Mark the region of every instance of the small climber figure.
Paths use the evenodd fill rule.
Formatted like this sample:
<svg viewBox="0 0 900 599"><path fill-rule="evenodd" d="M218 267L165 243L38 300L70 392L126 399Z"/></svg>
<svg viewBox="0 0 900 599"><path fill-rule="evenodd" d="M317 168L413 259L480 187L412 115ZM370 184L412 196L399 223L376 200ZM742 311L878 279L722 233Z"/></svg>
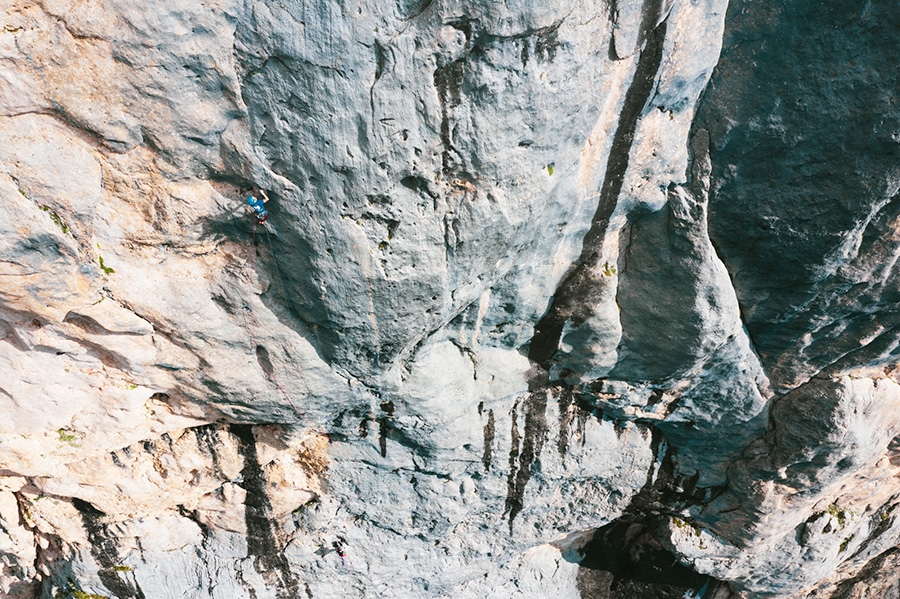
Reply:
<svg viewBox="0 0 900 599"><path fill-rule="evenodd" d="M264 191L260 189L258 189L249 195L247 199L247 203L256 215L257 221L260 224L264 223L267 219L269 213L265 208L265 204L269 199ZM253 193L258 193L261 199L256 197Z"/></svg>
<svg viewBox="0 0 900 599"><path fill-rule="evenodd" d="M343 536L338 536L336 540L332 542L332 546L334 550L340 558L343 566L346 568L349 568L347 561L347 557L345 547L347 545L347 541Z"/></svg>
<svg viewBox="0 0 900 599"><path fill-rule="evenodd" d="M339 536L337 540L333 541L332 546L337 554L341 557L343 561L346 557L346 553L344 550L344 545L346 542L345 538Z"/></svg>

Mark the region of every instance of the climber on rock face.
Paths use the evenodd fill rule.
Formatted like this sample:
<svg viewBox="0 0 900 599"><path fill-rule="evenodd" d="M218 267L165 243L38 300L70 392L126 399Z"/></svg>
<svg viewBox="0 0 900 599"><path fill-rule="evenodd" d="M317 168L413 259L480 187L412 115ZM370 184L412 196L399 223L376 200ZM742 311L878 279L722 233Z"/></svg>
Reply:
<svg viewBox="0 0 900 599"><path fill-rule="evenodd" d="M257 221L260 224L264 223L268 216L268 211L266 210L264 205L269 199L264 191L260 189L256 189L247 197L247 203L256 215Z"/></svg>

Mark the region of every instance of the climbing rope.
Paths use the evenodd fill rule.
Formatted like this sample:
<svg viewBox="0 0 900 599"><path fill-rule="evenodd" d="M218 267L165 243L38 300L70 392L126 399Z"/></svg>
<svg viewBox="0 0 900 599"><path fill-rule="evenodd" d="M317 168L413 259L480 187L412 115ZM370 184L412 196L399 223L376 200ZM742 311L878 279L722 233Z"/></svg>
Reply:
<svg viewBox="0 0 900 599"><path fill-rule="evenodd" d="M244 305L249 321L248 326L254 351L259 365L269 378L279 389L292 408L300 415L305 417L304 413L297 408L291 399L286 389L278 380L273 370L266 366L260 355L259 348L262 347L258 342L256 331L256 320L253 311L248 302L244 301ZM252 272L256 273L256 229L260 224L258 220L254 226L252 231L250 268ZM282 290L284 290L283 280L281 280ZM270 244L269 242L271 252L271 239L269 236ZM277 260L276 262L276 269L278 269ZM278 276L281 277L279 269ZM268 236L268 230L266 232Z"/></svg>
<svg viewBox="0 0 900 599"><path fill-rule="evenodd" d="M276 274L280 287L281 287L282 297L285 306L288 306L288 300L286 287L282 273L279 266L277 256L274 249L274 245L272 242L270 232L268 228L264 228L266 234L269 250L272 255L273 262L275 266Z"/></svg>

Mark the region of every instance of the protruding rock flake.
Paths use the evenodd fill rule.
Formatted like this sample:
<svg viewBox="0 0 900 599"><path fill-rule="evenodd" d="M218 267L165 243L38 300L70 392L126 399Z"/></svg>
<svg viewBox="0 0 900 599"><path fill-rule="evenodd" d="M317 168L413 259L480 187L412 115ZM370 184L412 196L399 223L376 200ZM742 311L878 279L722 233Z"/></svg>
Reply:
<svg viewBox="0 0 900 599"><path fill-rule="evenodd" d="M123 0L0 0L0 597L14 599L374 599L386 597L425 599L899 599L900 531L900 83L900 14L893 2L756 2L749 0L471 0L282 0L140 3Z"/></svg>

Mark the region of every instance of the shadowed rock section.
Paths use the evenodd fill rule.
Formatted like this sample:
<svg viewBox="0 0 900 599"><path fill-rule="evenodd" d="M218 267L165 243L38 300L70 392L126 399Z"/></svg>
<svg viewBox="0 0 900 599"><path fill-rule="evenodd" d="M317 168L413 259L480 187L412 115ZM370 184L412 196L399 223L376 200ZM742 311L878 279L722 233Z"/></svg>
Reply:
<svg viewBox="0 0 900 599"><path fill-rule="evenodd" d="M100 567L98 576L103 585L119 599L146 599L140 587L134 579L128 581L130 569L123 568L119 562L117 543L114 535L103 522L105 514L90 504L77 498L73 498L72 503L81 515L83 525L90 543L91 553Z"/></svg>
<svg viewBox="0 0 900 599"><path fill-rule="evenodd" d="M239 451L243 458L244 464L240 474L242 479L240 486L247 492L244 504L248 554L254 558L254 566L266 582L269 587L275 587L278 599L292 599L299 596L298 583L283 552L283 541L275 519L265 480L257 455L256 442L252 428L248 425L230 425L230 431L240 442Z"/></svg>
<svg viewBox="0 0 900 599"><path fill-rule="evenodd" d="M594 599L681 599L694 596L715 599L731 599L735 597L724 583L695 572L679 563L677 557L662 547L655 538L654 534L639 522L630 522L626 520L598 529L578 552L582 556L577 581L578 589L582 597Z"/></svg>
<svg viewBox="0 0 900 599"><path fill-rule="evenodd" d="M897 220L899 174L897 170L900 118L896 102L898 74L883 58L900 43L897 12L882 4L860 7L831 2L821 6L798 2L783 10L737 2L729 7L731 23L720 66L699 109L696 124L709 130L715 177L710 206L710 233L733 277L748 329L768 371L781 390L791 389L819 373L836 377L861 365L892 368L897 358L897 289L895 224ZM757 120L732 117L750 113L760 116Z"/></svg>

